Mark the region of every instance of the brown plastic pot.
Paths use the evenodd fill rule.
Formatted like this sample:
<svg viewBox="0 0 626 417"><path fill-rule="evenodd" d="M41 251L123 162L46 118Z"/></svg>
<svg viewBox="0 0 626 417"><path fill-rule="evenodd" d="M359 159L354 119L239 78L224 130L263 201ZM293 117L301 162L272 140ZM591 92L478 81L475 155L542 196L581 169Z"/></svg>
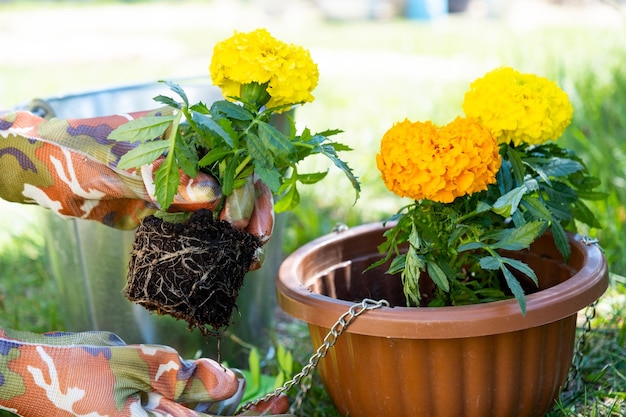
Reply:
<svg viewBox="0 0 626 417"><path fill-rule="evenodd" d="M313 344L317 348L337 319L362 298L387 299L392 306L369 311L358 317L338 339L337 343L319 363L319 373L339 413L355 417L406 416L451 417L519 416L543 416L553 405L565 380L573 359L577 312L600 297L609 285L606 260L597 245L586 245L579 237L571 236L572 254L568 264L563 261L549 235L541 238L527 251L514 252L514 256L532 266L538 275L541 290L527 297L527 314L523 316L516 301L510 300L461 307L405 308L399 277L385 274L385 266L362 274L365 268L380 258L377 247L383 240L384 227L380 224L368 224L320 238L302 247L285 259L280 268L277 281L278 304L289 314L308 323Z"/></svg>

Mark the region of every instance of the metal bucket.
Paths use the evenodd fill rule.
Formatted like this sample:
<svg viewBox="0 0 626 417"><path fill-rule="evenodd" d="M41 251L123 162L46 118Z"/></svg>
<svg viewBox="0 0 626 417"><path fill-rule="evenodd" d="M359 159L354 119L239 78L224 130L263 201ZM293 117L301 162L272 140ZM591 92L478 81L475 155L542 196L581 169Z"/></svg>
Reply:
<svg viewBox="0 0 626 417"><path fill-rule="evenodd" d="M183 357L193 357L200 354L205 357L217 357L217 341L213 339L205 340L198 331L188 332L186 323L167 316L157 316L126 299L122 292L125 283L134 232L117 230L92 221L62 218L45 209L42 218L49 270L56 280L61 298L61 313L66 331L104 330L116 333L128 343L155 343L175 347ZM282 259L281 242L282 218L277 216L274 234L266 249L266 260L262 269L247 274L238 302L238 310L234 311L233 324L227 332L246 342L262 347L268 343L268 334L276 305L274 279ZM60 118L84 118L151 109L161 105L151 99L160 94L172 96L172 92L162 83L149 83L34 100L21 108L27 108L43 117L54 116ZM209 104L222 98L220 90L204 78L176 80L185 90L191 103L200 101ZM221 342L221 359L228 361L231 366L244 366L246 354L240 344L225 336ZM281 130L288 126L285 116L273 122Z"/></svg>

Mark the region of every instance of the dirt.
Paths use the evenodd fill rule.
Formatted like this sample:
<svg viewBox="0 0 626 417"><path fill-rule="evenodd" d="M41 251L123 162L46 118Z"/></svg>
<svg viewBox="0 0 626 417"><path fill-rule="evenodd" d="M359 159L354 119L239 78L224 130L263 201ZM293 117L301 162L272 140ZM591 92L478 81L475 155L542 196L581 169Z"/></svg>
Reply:
<svg viewBox="0 0 626 417"><path fill-rule="evenodd" d="M249 270L255 252L260 245L258 239L246 232L235 229L229 223L213 219L212 213L204 209L193 214L186 223L169 223L152 216L145 218L136 231L125 293L128 299L158 314L165 314L187 321L190 329L197 328L205 335L219 335L228 327L244 277Z"/></svg>

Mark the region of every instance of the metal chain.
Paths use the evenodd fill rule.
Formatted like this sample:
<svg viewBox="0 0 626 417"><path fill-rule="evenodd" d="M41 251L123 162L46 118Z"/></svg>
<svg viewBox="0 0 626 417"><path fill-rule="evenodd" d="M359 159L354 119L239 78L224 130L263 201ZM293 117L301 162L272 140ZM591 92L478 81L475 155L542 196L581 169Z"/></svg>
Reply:
<svg viewBox="0 0 626 417"><path fill-rule="evenodd" d="M586 307L584 314L585 318L582 328L582 332L577 341L575 347L573 360L571 369L564 387L565 390L573 390L574 393L579 391L580 387L582 363L584 358L584 350L586 346L588 337L591 331L591 321L596 317L596 302L595 302Z"/></svg>
<svg viewBox="0 0 626 417"><path fill-rule="evenodd" d="M585 319L582 326L582 331L575 345L574 355L571 368L566 381L562 390L570 390L574 393L578 392L581 388L581 372L584 356L584 352L587 342L588 337L592 329L590 324L596 315L596 309L597 301L594 301L593 303L586 307L584 313ZM582 236L582 242L586 245L597 245L602 250L597 239L591 238L587 236Z"/></svg>
<svg viewBox="0 0 626 417"><path fill-rule="evenodd" d="M389 302L385 300L381 300L377 301L369 299L365 299L360 302L353 305L346 312L340 316L334 325L333 325L320 346L310 358L307 364L303 367L301 371L283 385L272 392L259 399L248 402L242 406L239 412L245 411L260 403L268 401L288 391L296 385L300 384L300 390L296 396L295 400L289 411L292 414L300 408L304 398L311 386L312 380L312 373L318 365L319 361L327 355L329 349L335 345L339 336L343 333L352 322L356 318L365 312L383 307L389 307Z"/></svg>

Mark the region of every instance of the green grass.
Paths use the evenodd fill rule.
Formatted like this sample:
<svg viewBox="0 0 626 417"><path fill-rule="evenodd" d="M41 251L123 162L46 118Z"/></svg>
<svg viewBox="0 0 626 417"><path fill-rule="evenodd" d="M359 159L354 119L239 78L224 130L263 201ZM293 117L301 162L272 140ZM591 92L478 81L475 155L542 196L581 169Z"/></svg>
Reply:
<svg viewBox="0 0 626 417"><path fill-rule="evenodd" d="M605 228L585 232L599 238L609 260L612 277L610 289L603 298L585 347L580 375L584 384L578 392L566 392L549 417L618 416L626 414L626 280L626 247L623 239L626 216L626 74L623 64L626 58L625 24L590 24L516 27L496 20L456 18L433 25L397 19L383 22L367 21L329 22L308 17L294 20L264 16L249 2L164 2L121 4L113 2L74 3L0 3L0 39L7 57L0 68L0 107L7 107L33 98L137 82L204 74L213 43L237 30L265 26L278 37L310 48L314 59L320 63L320 79L315 102L297 110L297 124L319 130L338 128L345 130L340 139L356 149L345 156L363 182L362 198L356 203L342 174L331 173L324 183L303 192L303 205L289 216L283 241L285 253L333 228L338 223L355 224L384 219L401 204L386 191L375 167L374 156L380 136L396 121L407 118L445 123L460 113L463 94L471 80L498 65L505 64L551 77L566 88L575 105L575 118L563 141L577 151L604 183L610 196L592 206ZM34 331L62 329L55 286L43 267L45 250L34 210L0 204L0 325ZM276 340L291 349L299 363L304 364L311 352L305 325L289 322ZM300 414L315 417L338 416L317 375ZM94 20L93 16L115 16L120 18ZM99 22L115 22L114 31Z"/></svg>

